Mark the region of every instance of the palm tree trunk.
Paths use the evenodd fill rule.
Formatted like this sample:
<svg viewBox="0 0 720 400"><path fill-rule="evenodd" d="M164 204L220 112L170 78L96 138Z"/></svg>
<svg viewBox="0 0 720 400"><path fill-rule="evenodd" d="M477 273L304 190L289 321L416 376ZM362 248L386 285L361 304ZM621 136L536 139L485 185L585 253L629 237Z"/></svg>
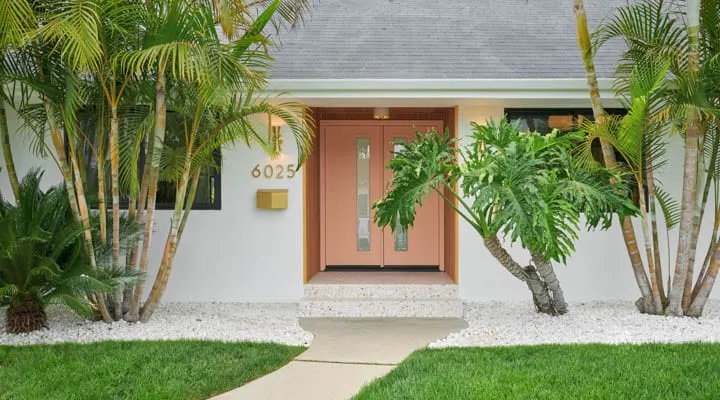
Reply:
<svg viewBox="0 0 720 400"><path fill-rule="evenodd" d="M106 189L105 174L105 168L104 164L105 162L104 155L100 156L100 151L98 151L97 161L98 167L97 176L98 174L98 205L100 229L100 239L102 244L107 244L107 207L105 193Z"/></svg>
<svg viewBox="0 0 720 400"><path fill-rule="evenodd" d="M655 198L654 173L651 161L648 160L646 164L646 176L648 187L648 204L652 238L653 254L655 272L655 276L654 280L657 282L658 290L660 296L661 312L667 304L667 298L663 282L662 265L660 250L657 220L656 215L657 217L655 202Z"/></svg>
<svg viewBox="0 0 720 400"><path fill-rule="evenodd" d="M693 269L695 264L697 252L697 244L705 214L705 210L709 197L710 191L713 181L716 177L709 171L715 171L718 154L712 154L709 163L707 173L705 174L704 143L705 131L702 135L704 144L700 146L698 161L698 174L704 174L705 180L702 189L698 188L698 192L702 191L702 196L696 210L694 223L692 247L690 255L689 265L690 269L686 277L682 303L683 309L687 311L698 291L700 283L704 278L705 273L715 245L715 239L717 231L717 219L715 222L709 248L703 260L700 271L694 288L692 284L693 276ZM698 183L702 183L702 179L699 175Z"/></svg>
<svg viewBox="0 0 720 400"><path fill-rule="evenodd" d="M147 300L143 306L140 318L141 322L146 322L150 319L160 302L166 288L173 264L174 258L180 238L180 228L184 217L183 213L190 177L192 158L192 151L186 151L183 173L176 191L175 210L172 218L170 231L167 238L165 249L159 270L154 281L152 288Z"/></svg>
<svg viewBox="0 0 720 400"><path fill-rule="evenodd" d="M715 248L713 260L698 291L697 295L692 302L686 314L688 316L695 317L699 317L703 314L704 307L708 300L714 286L718 271L720 268L720 242L719 240Z"/></svg>
<svg viewBox="0 0 720 400"><path fill-rule="evenodd" d="M78 184L74 184L73 176L73 172L68 164L65 149L63 135L58 126L55 120L53 108L48 99L43 99L44 103L46 115L57 161L60 169L68 196L71 210L76 219L81 225L85 231L84 236L86 248L91 266L94 270L97 268L87 206L81 180ZM103 320L108 323L113 321L107 309L104 296L100 291L96 295L97 306ZM71 160L73 167L77 172L79 178L79 168L77 168L77 161L73 149L72 140L68 140L71 146Z"/></svg>
<svg viewBox="0 0 720 400"><path fill-rule="evenodd" d="M707 271L711 264L713 259L715 248L720 245L720 237L718 237L718 232L720 229L720 208L715 213L715 219L713 229L710 240L710 243L708 248L700 271L693 289L692 296L693 302L700 290L702 282L706 279Z"/></svg>
<svg viewBox="0 0 720 400"><path fill-rule="evenodd" d="M718 208L718 199L715 199L715 207L713 227L710 243L706 251L701 268L691 294L691 302L696 297L711 261L717 241L718 233L720 229L720 208ZM699 237L699 231L709 197L710 188L712 185L715 189L716 198L718 192L717 188L718 186L717 177L710 171L716 171L720 156L717 151L713 151L708 165L705 185L703 191L703 196L700 210L700 214L696 226L696 233L694 237ZM716 134L711 149L716 150L720 147L720 135ZM693 253L693 263L695 254Z"/></svg>
<svg viewBox="0 0 720 400"><path fill-rule="evenodd" d="M604 124L605 114L601 104L598 83L594 65L592 49L584 4L582 0L573 0L574 11L578 42L585 69L594 117L597 123ZM637 243L633 221L629 216L622 221L622 234L631 263L634 275L642 296L642 302L635 304L642 304L641 313L653 308L652 292ZM605 167L615 168L617 164L614 149L606 140L600 140Z"/></svg>
<svg viewBox="0 0 720 400"><path fill-rule="evenodd" d="M551 302L556 313L560 315L567 313L568 307L558 279L554 271L552 264L539 255L533 253L532 256L533 262L538 274L545 284L551 296Z"/></svg>
<svg viewBox="0 0 720 400"><path fill-rule="evenodd" d="M533 266L523 267L516 262L504 248L496 236L489 237L484 237L484 243L486 247L490 252L513 276L526 283L532 294L534 304L539 312L551 315L558 315L553 305L552 299L546 285Z"/></svg>
<svg viewBox="0 0 720 400"><path fill-rule="evenodd" d="M85 239L91 266L93 269L97 269L97 265L90 224L90 215L85 194L82 178L74 146L72 139L69 139L70 155L71 166L75 176L75 192L77 195L77 202L82 225L85 230ZM109 323L113 321L108 310L104 294L99 291L95 295L98 309L104 322Z"/></svg>
<svg viewBox="0 0 720 400"><path fill-rule="evenodd" d="M648 227L649 223L652 227L652 221L654 220L654 216L648 216L648 207L645 201L645 192L642 181L638 182L639 194L639 202L642 219L642 232L645 245L646 255L648 263L648 270L651 284L651 288L653 303L653 308L644 310L646 313L660 315L663 310L663 304L659 288L661 284L658 280L658 276L656 268L656 260Z"/></svg>
<svg viewBox="0 0 720 400"><path fill-rule="evenodd" d="M0 142L2 146L2 150L6 168L12 191L17 203L20 199L20 185L15 167L14 160L12 153L10 139L7 116L5 106L5 102L0 98Z"/></svg>
<svg viewBox="0 0 720 400"><path fill-rule="evenodd" d="M111 108L110 135L110 150L111 172L112 217L112 242L113 268L120 269L120 203L119 180L119 150L118 146L119 138L119 133L117 109L116 105L112 103ZM122 319L122 302L123 288L119 287L114 296L113 316L116 321Z"/></svg>
<svg viewBox="0 0 720 400"><path fill-rule="evenodd" d="M672 285L669 295L669 302L666 314L672 316L683 316L682 300L685 288L685 283L689 270L689 263L691 256L694 226L697 191L697 174L699 125L698 116L696 110L691 110L688 118L685 137L685 155L683 171L683 186L681 210L678 238L678 247L675 268ZM687 0L686 4L688 24L688 70L690 78L696 78L699 71L699 0Z"/></svg>
<svg viewBox="0 0 720 400"><path fill-rule="evenodd" d="M155 122L152 153L150 169L148 177L148 185L147 208L145 222L145 228L141 255L139 269L142 273L146 273L149 260L149 253L151 242L158 183L160 163L163 147L166 125L165 81L165 74L159 73L156 83L156 97ZM129 321L137 321L140 317L140 305L144 288L144 283L142 282L136 286L131 307L126 318Z"/></svg>
<svg viewBox="0 0 720 400"><path fill-rule="evenodd" d="M181 240L183 233L195 200L199 181L200 174L200 170L197 170L193 176L192 181L188 195L186 199L185 208L179 230L178 234L179 238L178 240Z"/></svg>
<svg viewBox="0 0 720 400"><path fill-rule="evenodd" d="M152 148L152 133L147 142L147 148L140 187L140 192L138 198L132 205L131 210L135 213L131 216L138 223L142 223L146 201L148 194L149 178L151 166ZM127 256L126 267L129 270L137 270L137 261L139 242L135 242ZM134 287L127 287L124 294L123 305L124 314L132 308L132 300L134 296ZM139 302L138 307L139 310Z"/></svg>

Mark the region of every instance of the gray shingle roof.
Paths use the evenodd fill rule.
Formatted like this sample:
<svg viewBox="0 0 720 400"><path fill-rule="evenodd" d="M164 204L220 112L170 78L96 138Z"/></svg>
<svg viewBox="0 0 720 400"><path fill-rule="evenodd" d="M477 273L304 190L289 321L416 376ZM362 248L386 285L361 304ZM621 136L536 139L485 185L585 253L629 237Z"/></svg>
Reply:
<svg viewBox="0 0 720 400"><path fill-rule="evenodd" d="M472 79L583 78L584 74L576 39L572 0L315 0L315 5L303 26L280 36L281 45L273 52L276 58L271 77L285 79L342 79L359 78ZM625 4L627 0L586 0L585 5L591 30L617 6ZM601 50L595 61L600 77L611 77L619 47L615 45Z"/></svg>

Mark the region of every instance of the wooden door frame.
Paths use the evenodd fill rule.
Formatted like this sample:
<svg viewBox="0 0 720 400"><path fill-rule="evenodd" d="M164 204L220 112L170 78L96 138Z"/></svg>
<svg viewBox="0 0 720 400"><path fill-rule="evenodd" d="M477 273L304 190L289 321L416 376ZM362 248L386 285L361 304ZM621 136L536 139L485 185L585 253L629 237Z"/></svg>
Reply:
<svg viewBox="0 0 720 400"><path fill-rule="evenodd" d="M315 139L313 143L312 152L303 166L303 277L305 284L321 270L322 263L321 259L322 253L321 246L324 242L321 238L322 225L321 200L321 167L322 153L320 135L321 126L325 126L329 123L337 125L346 124L390 125L394 124L405 124L414 122L420 124L432 121L442 121L444 127L453 138L457 137L457 107L447 108L390 108L390 119L381 121L373 119L373 108L309 108L315 122ZM458 283L458 217L452 208L443 201L441 208L443 212L443 230L440 238L443 244L442 261L445 271L454 282Z"/></svg>
<svg viewBox="0 0 720 400"><path fill-rule="evenodd" d="M383 145L384 143L384 127L392 126L435 125L444 126L444 120L374 120L370 121L364 120L324 120L318 122L318 135L316 139L320 144L319 148L320 168L319 186L320 196L320 271L326 270L326 254L325 250L326 242L326 214L324 211L326 208L326 197L323 192L326 187L326 178L324 173L327 169L326 160L325 156L326 152L325 128L329 127L344 126L360 126L379 127L383 136ZM438 212L438 239L442 239L444 235L445 204L443 200L439 199L441 203ZM445 271L445 261L444 254L445 242L438 242L439 271ZM383 156L385 151L380 151Z"/></svg>

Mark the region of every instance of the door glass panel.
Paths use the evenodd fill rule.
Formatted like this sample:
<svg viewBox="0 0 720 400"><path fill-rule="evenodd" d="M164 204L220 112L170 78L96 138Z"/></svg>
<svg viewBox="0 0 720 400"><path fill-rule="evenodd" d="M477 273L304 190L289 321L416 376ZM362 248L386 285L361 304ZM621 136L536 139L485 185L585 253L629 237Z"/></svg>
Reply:
<svg viewBox="0 0 720 400"><path fill-rule="evenodd" d="M408 251L408 232L400 224L398 217L395 224L394 241L394 250L403 252ZM405 138L402 137L398 137L393 139L393 151L398 152L402 150L407 142Z"/></svg>
<svg viewBox="0 0 720 400"><path fill-rule="evenodd" d="M366 137L360 137L356 139L356 159L357 183L357 251L370 251L370 154L370 140Z"/></svg>

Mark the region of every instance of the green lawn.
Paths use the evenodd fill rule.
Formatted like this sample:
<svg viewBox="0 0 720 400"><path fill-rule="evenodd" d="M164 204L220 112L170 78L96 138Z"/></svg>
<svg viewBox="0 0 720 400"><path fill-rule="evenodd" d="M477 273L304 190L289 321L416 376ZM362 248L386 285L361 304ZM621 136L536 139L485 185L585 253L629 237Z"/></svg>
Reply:
<svg viewBox="0 0 720 400"><path fill-rule="evenodd" d="M720 344L684 344L680 345L563 345L427 350L416 352L386 377L378 380L362 390L354 399L359 400L392 399L434 399L634 399L717 399L720 395Z"/></svg>
<svg viewBox="0 0 720 400"><path fill-rule="evenodd" d="M201 399L230 390L281 367L305 348L270 344L209 342L205 341L166 341L162 342L102 342L90 344L67 344L18 347L0 346L0 399L6 400L59 399Z"/></svg>

